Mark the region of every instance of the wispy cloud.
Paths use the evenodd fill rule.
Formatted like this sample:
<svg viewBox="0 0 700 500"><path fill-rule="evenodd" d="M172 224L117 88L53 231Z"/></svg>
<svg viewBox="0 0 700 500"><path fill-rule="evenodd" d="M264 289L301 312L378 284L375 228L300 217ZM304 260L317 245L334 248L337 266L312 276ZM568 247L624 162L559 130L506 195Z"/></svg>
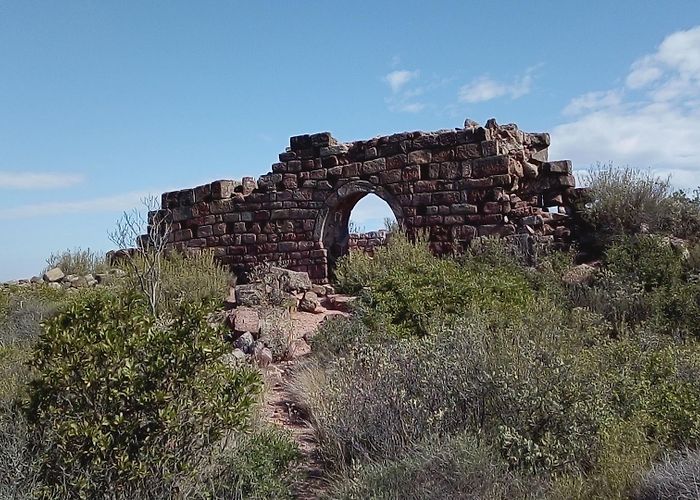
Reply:
<svg viewBox="0 0 700 500"><path fill-rule="evenodd" d="M474 79L469 83L461 87L458 92L458 100L463 103L479 103L506 96L512 99L516 99L530 93L534 77L534 73L538 66L534 66L527 69L523 75L517 77L511 82L498 81L487 75L482 75Z"/></svg>
<svg viewBox="0 0 700 500"><path fill-rule="evenodd" d="M552 156L570 158L582 169L599 161L633 165L642 168L652 167L661 175L671 174L673 183L680 187L692 188L700 184L700 25L691 29L673 33L665 38L655 51L640 58L632 63L620 86L603 91L592 92L573 98L563 111L569 120L552 129Z"/></svg>
<svg viewBox="0 0 700 500"><path fill-rule="evenodd" d="M413 71L405 70L396 70L391 72L384 76L383 80L388 84L393 94L400 91L404 86L412 80L418 78L419 74L418 70Z"/></svg>
<svg viewBox="0 0 700 500"><path fill-rule="evenodd" d="M140 206L143 199L152 194L158 194L162 191L137 191L108 196L76 201L44 202L11 207L0 211L0 220L24 219L38 217L51 217L61 215L81 213L98 213L127 211Z"/></svg>
<svg viewBox="0 0 700 500"><path fill-rule="evenodd" d="M65 188L77 185L85 181L85 176L77 174L59 173L21 172L0 170L0 189L54 189Z"/></svg>
<svg viewBox="0 0 700 500"><path fill-rule="evenodd" d="M419 79L420 74L420 70L411 70L402 69L391 71L381 79L390 87L391 95L385 99L388 109L393 112L399 112L416 113L422 111L427 105L423 102L417 100L417 97L423 94L424 90L422 87L408 87L409 84ZM392 63L398 61L395 59Z"/></svg>

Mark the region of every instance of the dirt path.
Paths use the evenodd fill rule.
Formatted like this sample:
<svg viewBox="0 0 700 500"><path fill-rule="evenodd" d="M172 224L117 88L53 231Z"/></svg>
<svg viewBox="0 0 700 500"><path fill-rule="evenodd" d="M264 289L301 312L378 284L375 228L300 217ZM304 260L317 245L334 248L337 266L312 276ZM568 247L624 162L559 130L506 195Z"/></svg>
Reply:
<svg viewBox="0 0 700 500"><path fill-rule="evenodd" d="M293 360L276 363L266 369L266 382L267 388L264 409L264 414L269 421L287 430L299 447L302 456L297 471L299 479L294 486L295 497L301 499L312 499L319 498L323 492L326 484L323 468L318 456L316 439L310 424L303 419L295 409L289 390L291 375L300 358L309 354L308 344L298 341ZM323 321L330 316L339 315L347 315L347 313L335 310L326 310L319 313L296 312L292 314L292 342L311 338L316 332Z"/></svg>

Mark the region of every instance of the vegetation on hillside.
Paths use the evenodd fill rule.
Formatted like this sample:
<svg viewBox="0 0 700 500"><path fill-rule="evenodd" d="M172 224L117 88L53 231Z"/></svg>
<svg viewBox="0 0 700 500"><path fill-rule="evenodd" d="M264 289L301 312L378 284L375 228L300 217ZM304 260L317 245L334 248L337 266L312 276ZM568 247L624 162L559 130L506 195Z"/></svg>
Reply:
<svg viewBox="0 0 700 500"><path fill-rule="evenodd" d="M667 183L641 171L612 169L592 172L590 201L584 214L586 252L599 260L595 268L575 266L576 251L525 255L500 241L481 240L465 255L435 258L422 240L411 242L395 230L388 245L371 258L358 252L341 259L335 274L338 289L360 296L352 317L327 321L312 342L313 351L296 370L292 388L296 407L312 424L328 479L327 498L510 498L695 498L700 477L700 197L670 191ZM209 254L171 255L138 253L123 263L127 277L94 289L54 290L44 285L0 288L0 498L256 498L291 498L298 450L287 434L264 423L258 411L263 380L257 368L232 360L218 311L230 279ZM50 258L67 272L93 272L105 264L90 252L74 251Z"/></svg>
<svg viewBox="0 0 700 500"><path fill-rule="evenodd" d="M696 450L700 445L700 273L696 232L688 229L700 223L699 202L681 193L670 194L666 184L642 172L628 170L595 173L586 220L603 262L588 279L561 279L572 266L573 252L541 256L537 268L527 267L525 256L499 242L486 242L465 256L445 259L432 256L422 241L411 243L398 233L372 258L353 253L342 260L336 273L339 288L361 295L355 316L327 324L313 343L314 355L295 376L296 399L315 428L324 460L336 477L329 498L498 498L687 498L700 475Z"/></svg>

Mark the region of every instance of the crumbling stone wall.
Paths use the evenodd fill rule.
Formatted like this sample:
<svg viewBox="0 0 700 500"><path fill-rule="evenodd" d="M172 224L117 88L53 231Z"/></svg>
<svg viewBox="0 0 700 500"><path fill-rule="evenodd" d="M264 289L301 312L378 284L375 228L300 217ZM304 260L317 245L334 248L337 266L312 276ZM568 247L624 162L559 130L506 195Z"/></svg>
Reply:
<svg viewBox="0 0 700 500"><path fill-rule="evenodd" d="M435 252L458 250L478 236L536 235L558 245L568 243L575 184L570 161L549 161L547 151L551 140L547 133L525 133L512 124L500 126L492 119L482 127L468 120L463 128L433 132L408 132L342 144L326 132L292 137L289 148L279 156L271 171L258 179L222 180L194 188L162 194L162 209L150 216L171 216L173 222L172 247L182 250L211 249L222 262L239 271L261 261L283 261L292 269L308 272L314 282L325 282L335 260L346 252L350 243L348 222L352 208L365 195L373 193L388 203L398 221L411 236L422 230L427 231Z"/></svg>
<svg viewBox="0 0 700 500"><path fill-rule="evenodd" d="M350 233L348 243L348 251L360 251L368 254L369 255L374 255L375 250L380 247L386 245L388 239L389 231L385 230L379 230L362 233Z"/></svg>

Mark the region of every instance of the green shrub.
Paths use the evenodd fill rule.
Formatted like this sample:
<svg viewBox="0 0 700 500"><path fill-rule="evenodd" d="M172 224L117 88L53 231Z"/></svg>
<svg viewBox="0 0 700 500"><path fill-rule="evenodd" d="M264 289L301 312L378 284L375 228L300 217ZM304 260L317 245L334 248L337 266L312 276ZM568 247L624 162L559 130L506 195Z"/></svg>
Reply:
<svg viewBox="0 0 700 500"><path fill-rule="evenodd" d="M443 339L431 336L421 339L378 344L361 340L346 347L343 357L310 364L297 375L297 398L315 426L322 454L330 463L341 464L357 460L390 458L399 455L415 443L432 435L467 429L477 435L489 435L512 467L531 471L560 469L570 462L585 468L596 460L588 455L596 453L596 399L589 391L589 380L577 376L566 356L558 354L552 342L561 334L560 317L548 317L543 312L527 322L512 319L510 328L505 330L473 317L442 333ZM361 319L354 319L361 330Z"/></svg>
<svg viewBox="0 0 700 500"><path fill-rule="evenodd" d="M56 253L52 253L46 261L47 265L44 271L57 267L60 267L65 274L85 275L89 274L104 273L109 269L104 255L100 254L89 249L84 250L77 248Z"/></svg>
<svg viewBox="0 0 700 500"><path fill-rule="evenodd" d="M522 309L532 302L533 296L523 273L520 269L487 264L483 261L468 259L461 261L433 256L422 239L412 244L404 235L394 233L388 244L377 252L371 259L352 254L339 263L337 273L340 289L352 292L361 292L361 298L368 307L365 318L372 327L398 337L410 335L426 335L431 329L456 316L463 316L470 311L489 310L496 312L512 309ZM358 288L357 279L364 280L365 287Z"/></svg>
<svg viewBox="0 0 700 500"><path fill-rule="evenodd" d="M41 332L41 322L53 315L66 300L66 294L62 291L57 291L42 287L20 288L0 292L2 299L0 306L0 345L19 342L30 342L35 340Z"/></svg>
<svg viewBox="0 0 700 500"><path fill-rule="evenodd" d="M700 236L700 188L695 190L692 199L683 190L674 192L668 199L661 217L660 226L661 230L681 238L697 241Z"/></svg>
<svg viewBox="0 0 700 500"><path fill-rule="evenodd" d="M627 167L615 167L611 164L599 166L591 171L584 180L590 189L592 201L584 214L585 219L592 228L604 238L614 235L638 233L645 226L652 231L659 229L661 220L667 208L667 201L671 193L668 179L662 179L649 172Z"/></svg>
<svg viewBox="0 0 700 500"><path fill-rule="evenodd" d="M182 304L214 301L220 303L226 295L230 278L229 274L215 259L212 252L202 252L187 256L176 251L165 256L157 257L150 254L146 257L136 256L130 261L122 263L128 275L118 283L122 291L137 290L148 300L156 304L156 314L175 314Z"/></svg>
<svg viewBox="0 0 700 500"><path fill-rule="evenodd" d="M29 413L41 462L40 476L45 495L72 496L120 495L137 483L147 490L155 488L171 492L180 476L186 476L227 430L245 427L251 406L260 387L259 375L243 366L228 367L221 359L227 348L222 339L222 332L208 322L209 310L198 304L183 304L178 314L167 320L153 318L142 298L94 291L76 299L47 323L37 345L34 360L38 378L32 383Z"/></svg>
<svg viewBox="0 0 700 500"><path fill-rule="evenodd" d="M543 498L547 489L546 482L521 476L509 470L498 456L471 435L457 435L448 439L433 438L395 460L369 463L352 472L332 486L326 498L339 499L427 499L441 499L468 498L485 500Z"/></svg>
<svg viewBox="0 0 700 500"><path fill-rule="evenodd" d="M213 468L206 473L205 477L199 479L195 487L199 491L197 497L214 498L262 500L267 499L293 499L292 486L294 479L293 466L299 458L299 450L287 434L273 427L268 427L249 434L238 434L232 447L224 451L222 456L218 457Z"/></svg>
<svg viewBox="0 0 700 500"><path fill-rule="evenodd" d="M661 237L649 235L640 235L631 237L622 237L615 241L606 252L605 259L609 271L619 276L642 284L647 291L663 286L675 284L682 280L684 273L684 266L682 257L670 244Z"/></svg>
<svg viewBox="0 0 700 500"><path fill-rule="evenodd" d="M29 498L34 486L35 476L34 472L35 461L30 448L30 433L25 416L17 403L19 398L24 395L26 385L31 379L32 373L28 364L31 357L31 349L23 344L14 343L5 345L0 344L0 498Z"/></svg>

